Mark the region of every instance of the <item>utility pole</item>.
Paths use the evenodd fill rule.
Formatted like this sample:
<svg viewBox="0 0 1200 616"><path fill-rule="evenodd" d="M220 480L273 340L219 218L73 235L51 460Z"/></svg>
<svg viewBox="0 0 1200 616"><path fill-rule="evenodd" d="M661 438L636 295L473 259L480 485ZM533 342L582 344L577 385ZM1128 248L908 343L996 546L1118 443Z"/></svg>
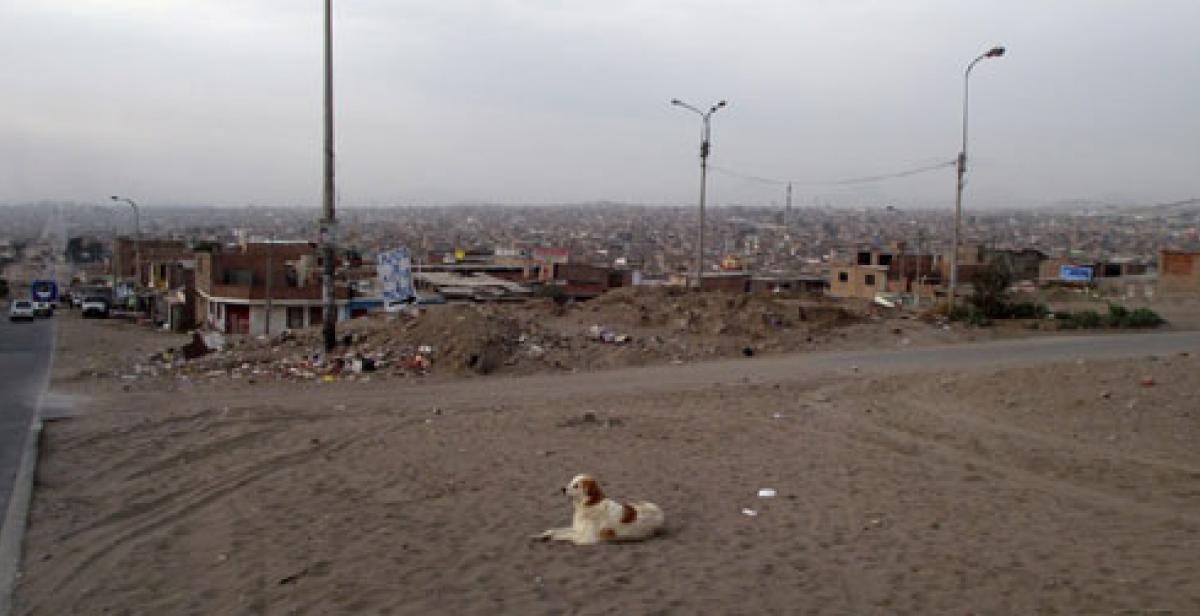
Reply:
<svg viewBox="0 0 1200 616"><path fill-rule="evenodd" d="M701 290L703 270L706 187L707 161L710 152L711 136L710 118L718 110L727 104L725 100L720 100L705 112L679 99L672 99L671 103L694 112L702 118L703 124L700 149L701 169L701 182L699 200L699 217L698 240L696 259L696 288Z"/></svg>
<svg viewBox="0 0 1200 616"><path fill-rule="evenodd" d="M273 280L273 264L274 238L272 238L267 245L268 256L267 265L265 308L265 336L271 336L271 315L273 308L272 302Z"/></svg>
<svg viewBox="0 0 1200 616"><path fill-rule="evenodd" d="M786 205L784 221L785 226L790 224L792 217L792 183L788 181L786 192Z"/></svg>
<svg viewBox="0 0 1200 616"><path fill-rule="evenodd" d="M323 340L326 353L332 353L336 344L336 308L334 282L336 251L336 232L334 166L333 97L332 70L332 0L325 0L324 63L324 153L323 216L320 222L321 251L324 261L322 282L323 304Z"/></svg>

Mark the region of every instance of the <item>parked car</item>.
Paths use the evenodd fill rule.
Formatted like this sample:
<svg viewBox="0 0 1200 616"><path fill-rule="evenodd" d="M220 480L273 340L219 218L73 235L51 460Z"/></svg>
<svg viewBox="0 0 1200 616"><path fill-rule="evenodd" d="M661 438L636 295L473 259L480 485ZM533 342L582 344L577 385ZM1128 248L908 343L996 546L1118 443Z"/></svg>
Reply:
<svg viewBox="0 0 1200 616"><path fill-rule="evenodd" d="M15 300L10 303L9 315L10 321L33 321L35 317L34 306L32 301L28 300Z"/></svg>
<svg viewBox="0 0 1200 616"><path fill-rule="evenodd" d="M32 300L34 315L40 317L49 317L54 315L54 304L48 301Z"/></svg>
<svg viewBox="0 0 1200 616"><path fill-rule="evenodd" d="M85 296L81 302L82 316L85 318L107 318L109 315L109 305L106 299L101 296Z"/></svg>

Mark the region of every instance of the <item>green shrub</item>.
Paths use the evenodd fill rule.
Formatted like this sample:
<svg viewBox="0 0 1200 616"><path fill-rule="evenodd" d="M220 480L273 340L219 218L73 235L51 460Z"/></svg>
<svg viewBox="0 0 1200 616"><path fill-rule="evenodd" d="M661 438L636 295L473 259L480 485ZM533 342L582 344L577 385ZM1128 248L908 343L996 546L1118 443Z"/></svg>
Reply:
<svg viewBox="0 0 1200 616"><path fill-rule="evenodd" d="M1044 304L1026 301L1010 304L1007 311L1010 318L1022 319L1045 318L1049 312L1048 307Z"/></svg>
<svg viewBox="0 0 1200 616"><path fill-rule="evenodd" d="M972 305L967 305L963 306L957 306L949 316L950 320L955 321L960 321L970 326L983 327L991 325L991 319L980 309Z"/></svg>
<svg viewBox="0 0 1200 616"><path fill-rule="evenodd" d="M1083 310L1072 316L1080 328L1088 329L1100 327L1103 321L1099 313L1093 310Z"/></svg>
<svg viewBox="0 0 1200 616"><path fill-rule="evenodd" d="M1145 308L1138 308L1130 312L1125 322L1127 327L1136 328L1157 327L1167 322L1163 318L1152 310Z"/></svg>
<svg viewBox="0 0 1200 616"><path fill-rule="evenodd" d="M1058 324L1058 329L1090 329L1100 327L1104 324L1104 320L1101 318L1100 314L1093 310L1084 310L1079 312L1073 313L1067 311L1057 312L1054 316L1055 320Z"/></svg>
<svg viewBox="0 0 1200 616"><path fill-rule="evenodd" d="M1057 324L1057 329L1078 329L1078 323L1075 319L1075 315L1067 311L1063 311L1054 313L1054 319Z"/></svg>
<svg viewBox="0 0 1200 616"><path fill-rule="evenodd" d="M1127 326L1127 322L1130 314L1128 309L1118 305L1110 304L1109 307L1109 313L1107 319L1108 326L1113 327L1123 327Z"/></svg>

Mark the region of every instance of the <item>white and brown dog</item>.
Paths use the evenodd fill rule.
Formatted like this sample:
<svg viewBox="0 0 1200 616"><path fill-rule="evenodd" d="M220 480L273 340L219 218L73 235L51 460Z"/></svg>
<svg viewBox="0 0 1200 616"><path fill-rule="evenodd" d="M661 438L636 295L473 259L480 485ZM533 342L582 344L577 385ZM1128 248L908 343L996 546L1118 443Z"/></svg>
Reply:
<svg viewBox="0 0 1200 616"><path fill-rule="evenodd" d="M662 509L653 503L643 502L625 504L606 498L597 481L589 475L579 474L562 491L571 498L574 509L572 527L551 529L533 537L533 539L570 541L577 545L590 545L605 541L634 541L647 538L662 530L665 519Z"/></svg>

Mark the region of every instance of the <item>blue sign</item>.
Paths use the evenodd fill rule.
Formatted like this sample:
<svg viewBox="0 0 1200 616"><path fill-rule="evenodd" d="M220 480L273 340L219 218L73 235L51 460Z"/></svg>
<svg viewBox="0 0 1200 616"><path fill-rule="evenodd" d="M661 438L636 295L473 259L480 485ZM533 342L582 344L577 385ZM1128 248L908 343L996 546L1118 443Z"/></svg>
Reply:
<svg viewBox="0 0 1200 616"><path fill-rule="evenodd" d="M56 281L50 280L34 280L31 284L31 295L33 299L46 302L56 302L58 299L58 289Z"/></svg>
<svg viewBox="0 0 1200 616"><path fill-rule="evenodd" d="M378 253L377 259L377 273L383 299L390 301L401 301L410 299L415 296L412 279L411 266L411 259L407 248L402 247L395 250Z"/></svg>
<svg viewBox="0 0 1200 616"><path fill-rule="evenodd" d="M1093 268L1090 266L1084 266L1062 265L1060 268L1060 280L1064 281L1079 282L1091 282L1093 275Z"/></svg>

